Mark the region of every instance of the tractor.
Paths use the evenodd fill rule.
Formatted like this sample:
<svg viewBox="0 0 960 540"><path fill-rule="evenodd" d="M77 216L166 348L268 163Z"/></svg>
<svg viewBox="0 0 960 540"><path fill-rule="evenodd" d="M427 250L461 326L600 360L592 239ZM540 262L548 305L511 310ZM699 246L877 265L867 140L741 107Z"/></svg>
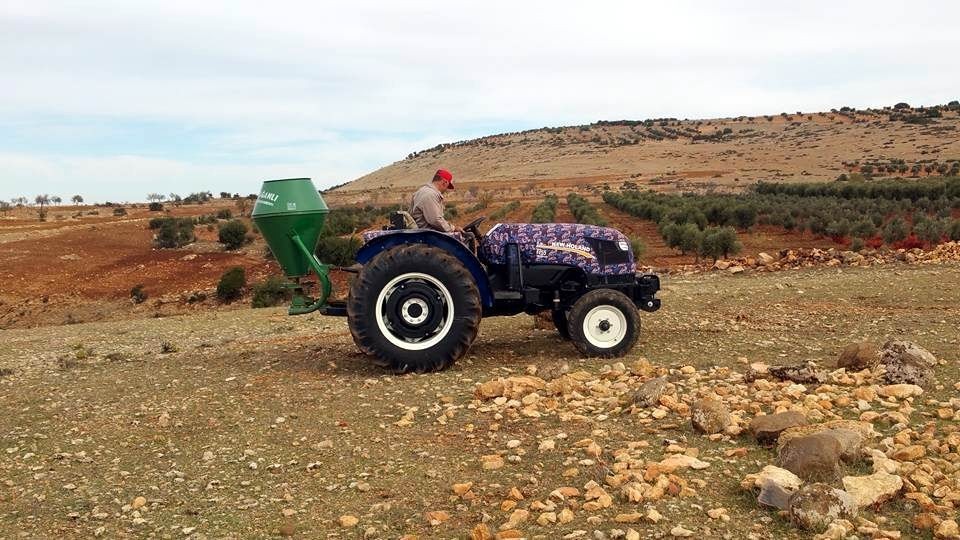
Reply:
<svg viewBox="0 0 960 540"><path fill-rule="evenodd" d="M380 364L399 373L441 371L465 355L478 334L480 318L549 312L559 334L587 357L622 357L636 345L640 330L639 310L653 312L660 308L658 276L637 273L629 239L616 229L582 224L559 224L496 223L483 235L479 229L483 216L465 226L461 234L406 227L403 219L392 219L393 226L365 233L353 267L340 268L354 273L346 301L331 302L330 266L319 261L314 252L329 209L309 178L265 181L251 215L288 279L293 293L289 315L317 312L332 316L345 316L356 347ZM317 299L306 292L317 287Z"/></svg>

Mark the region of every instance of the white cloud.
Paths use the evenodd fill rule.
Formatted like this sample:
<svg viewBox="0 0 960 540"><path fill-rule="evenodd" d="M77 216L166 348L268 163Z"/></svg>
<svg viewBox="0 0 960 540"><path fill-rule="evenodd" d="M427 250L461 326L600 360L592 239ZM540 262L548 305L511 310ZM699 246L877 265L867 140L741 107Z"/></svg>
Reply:
<svg viewBox="0 0 960 540"><path fill-rule="evenodd" d="M960 42L954 28L960 4L940 2L669 2L598 1L593 3L523 2L296 2L211 1L101 2L4 2L0 7L0 127L14 131L0 139L6 170L0 180L0 197L18 194L10 182L26 182L37 169L57 171L46 175L53 191L75 191L138 155L152 173L195 177L205 172L224 182L261 166L266 173L305 166L337 184L438 142L483 134L477 126L534 127L624 118L701 117L827 109L841 105L880 106L901 100L930 104L956 99L960 75L953 67ZM140 197L143 182L128 175L125 183L114 187L125 197ZM156 125L181 128L182 141L166 141ZM113 125L132 135L121 146L109 134ZM56 134L57 145L42 135Z"/></svg>

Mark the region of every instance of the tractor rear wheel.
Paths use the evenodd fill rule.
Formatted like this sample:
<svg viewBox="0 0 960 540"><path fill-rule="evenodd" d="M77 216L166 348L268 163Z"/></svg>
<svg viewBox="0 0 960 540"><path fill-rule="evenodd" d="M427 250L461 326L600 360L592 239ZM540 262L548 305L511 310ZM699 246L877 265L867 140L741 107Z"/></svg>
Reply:
<svg viewBox="0 0 960 540"><path fill-rule="evenodd" d="M568 315L568 329L572 342L580 352L588 356L599 357L620 357L626 355L636 344L640 331L640 321L638 311L632 300L621 292L609 289L597 289L586 293L573 304Z"/></svg>
<svg viewBox="0 0 960 540"><path fill-rule="evenodd" d="M365 265L351 286L347 303L348 322L352 336L360 349L373 355L398 373L439 371L446 368L465 354L477 335L482 312L479 293L473 277L458 259L442 249L419 244L396 247L378 254Z"/></svg>

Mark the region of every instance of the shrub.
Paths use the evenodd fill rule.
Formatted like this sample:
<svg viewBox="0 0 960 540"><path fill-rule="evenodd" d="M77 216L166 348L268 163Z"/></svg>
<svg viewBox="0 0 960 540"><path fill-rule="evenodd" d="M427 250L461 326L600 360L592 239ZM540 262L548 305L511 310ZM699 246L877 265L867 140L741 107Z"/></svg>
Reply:
<svg viewBox="0 0 960 540"><path fill-rule="evenodd" d="M691 253L697 253L703 240L703 232L695 225L691 223L685 223L679 227L678 236L678 247L682 254Z"/></svg>
<svg viewBox="0 0 960 540"><path fill-rule="evenodd" d="M913 232L919 239L931 244L938 244L947 231L947 226L943 221L939 220L923 219L914 224Z"/></svg>
<svg viewBox="0 0 960 540"><path fill-rule="evenodd" d="M646 250L646 245L639 237L633 236L630 239L630 244L633 255L635 261L639 261L640 258L645 254Z"/></svg>
<svg viewBox="0 0 960 540"><path fill-rule="evenodd" d="M160 220L154 242L157 248L178 248L195 241L194 224L192 219L171 218L159 218ZM151 228L154 223L151 219Z"/></svg>
<svg viewBox="0 0 960 540"><path fill-rule="evenodd" d="M590 225L607 226L607 221L601 217L594 206L581 196L571 192L567 197L567 203L577 222Z"/></svg>
<svg viewBox="0 0 960 540"><path fill-rule="evenodd" d="M318 259L323 263L338 266L348 266L354 263L357 250L361 247L361 241L357 236L344 237L322 237L317 245L315 252Z"/></svg>
<svg viewBox="0 0 960 540"><path fill-rule="evenodd" d="M489 215L491 220L499 220L505 218L506 216L520 207L519 201L513 201L499 208L495 211Z"/></svg>
<svg viewBox="0 0 960 540"><path fill-rule="evenodd" d="M232 301L240 297L246 282L245 268L238 266L230 268L223 273L217 286L216 292L217 296L221 301L228 302Z"/></svg>
<svg viewBox="0 0 960 540"><path fill-rule="evenodd" d="M825 231L828 236L839 239L848 236L851 230L851 224L845 219L841 219L839 220L831 221L827 226Z"/></svg>
<svg viewBox="0 0 960 540"><path fill-rule="evenodd" d="M204 192L192 193L182 199L182 204L202 204L208 202L212 197L212 193L208 191L202 191Z"/></svg>
<svg viewBox="0 0 960 540"><path fill-rule="evenodd" d="M700 244L697 251L698 255L711 258L715 261L722 256L726 258L733 254L739 253L742 248L737 236L736 230L731 227L711 227L702 233Z"/></svg>
<svg viewBox="0 0 960 540"><path fill-rule="evenodd" d="M246 242L246 236L248 229L246 225L240 220L232 220L220 226L218 238L220 243L224 244L227 250L233 250L242 247Z"/></svg>
<svg viewBox="0 0 960 540"><path fill-rule="evenodd" d="M445 208L445 215L444 213L446 219L453 219L459 217L459 211L456 205L450 205Z"/></svg>
<svg viewBox="0 0 960 540"><path fill-rule="evenodd" d="M116 216L126 216L127 212L125 208L121 207L118 207L113 209L113 215Z"/></svg>
<svg viewBox="0 0 960 540"><path fill-rule="evenodd" d="M137 304L143 303L148 297L143 284L138 284L132 288L130 292L130 296L134 303Z"/></svg>
<svg viewBox="0 0 960 540"><path fill-rule="evenodd" d="M859 252L864 249L864 241L861 237L857 237L852 240L850 247L850 251Z"/></svg>
<svg viewBox="0 0 960 540"><path fill-rule="evenodd" d="M886 243L891 244L901 241L907 238L908 232L907 226L902 218L897 217L889 222L884 228L883 233L883 238Z"/></svg>
<svg viewBox="0 0 960 540"><path fill-rule="evenodd" d="M210 224L217 223L218 220L215 214L206 214L196 218L196 224Z"/></svg>
<svg viewBox="0 0 960 540"><path fill-rule="evenodd" d="M756 209L748 205L739 205L734 210L734 214L737 226L742 229L748 229L756 223L757 217L757 213Z"/></svg>
<svg viewBox="0 0 960 540"><path fill-rule="evenodd" d="M850 229L850 234L860 238L868 238L875 235L877 229L872 220L868 218L863 218L852 225Z"/></svg>
<svg viewBox="0 0 960 540"><path fill-rule="evenodd" d="M162 211L163 209L163 204L159 202L150 202L148 206L149 211Z"/></svg>
<svg viewBox="0 0 960 540"><path fill-rule="evenodd" d="M556 195L550 194L545 197L543 201L536 206L533 210L531 218L531 222L536 223L551 223L554 221L556 213L556 207L558 203L558 199Z"/></svg>
<svg viewBox="0 0 960 540"><path fill-rule="evenodd" d="M277 276L270 276L268 279L253 286L252 293L252 302L251 304L253 308L262 308L275 306L290 299L290 291L285 280Z"/></svg>
<svg viewBox="0 0 960 540"><path fill-rule="evenodd" d="M786 214L782 220L781 225L785 230L790 231L794 230L798 225L795 218L790 214Z"/></svg>
<svg viewBox="0 0 960 540"><path fill-rule="evenodd" d="M367 206L363 207L341 207L335 208L328 214L322 234L326 236L342 236L351 234L369 227L375 222L384 218L392 212L400 209L399 205L381 207Z"/></svg>
<svg viewBox="0 0 960 540"><path fill-rule="evenodd" d="M232 219L233 215L231 209L220 209L216 214L216 218L222 220L227 220Z"/></svg>
<svg viewBox="0 0 960 540"><path fill-rule="evenodd" d="M960 219L954 219L950 224L948 231L948 236L951 240L956 241L960 241Z"/></svg>

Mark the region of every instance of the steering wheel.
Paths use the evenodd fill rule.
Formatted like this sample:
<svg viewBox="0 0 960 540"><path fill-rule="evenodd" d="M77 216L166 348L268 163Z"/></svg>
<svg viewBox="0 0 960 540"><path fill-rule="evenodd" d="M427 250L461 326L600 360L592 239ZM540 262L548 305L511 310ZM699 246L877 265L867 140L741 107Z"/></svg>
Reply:
<svg viewBox="0 0 960 540"><path fill-rule="evenodd" d="M486 218L486 216L480 216L472 221L462 228L466 232L470 232L480 239L481 235L477 228Z"/></svg>

